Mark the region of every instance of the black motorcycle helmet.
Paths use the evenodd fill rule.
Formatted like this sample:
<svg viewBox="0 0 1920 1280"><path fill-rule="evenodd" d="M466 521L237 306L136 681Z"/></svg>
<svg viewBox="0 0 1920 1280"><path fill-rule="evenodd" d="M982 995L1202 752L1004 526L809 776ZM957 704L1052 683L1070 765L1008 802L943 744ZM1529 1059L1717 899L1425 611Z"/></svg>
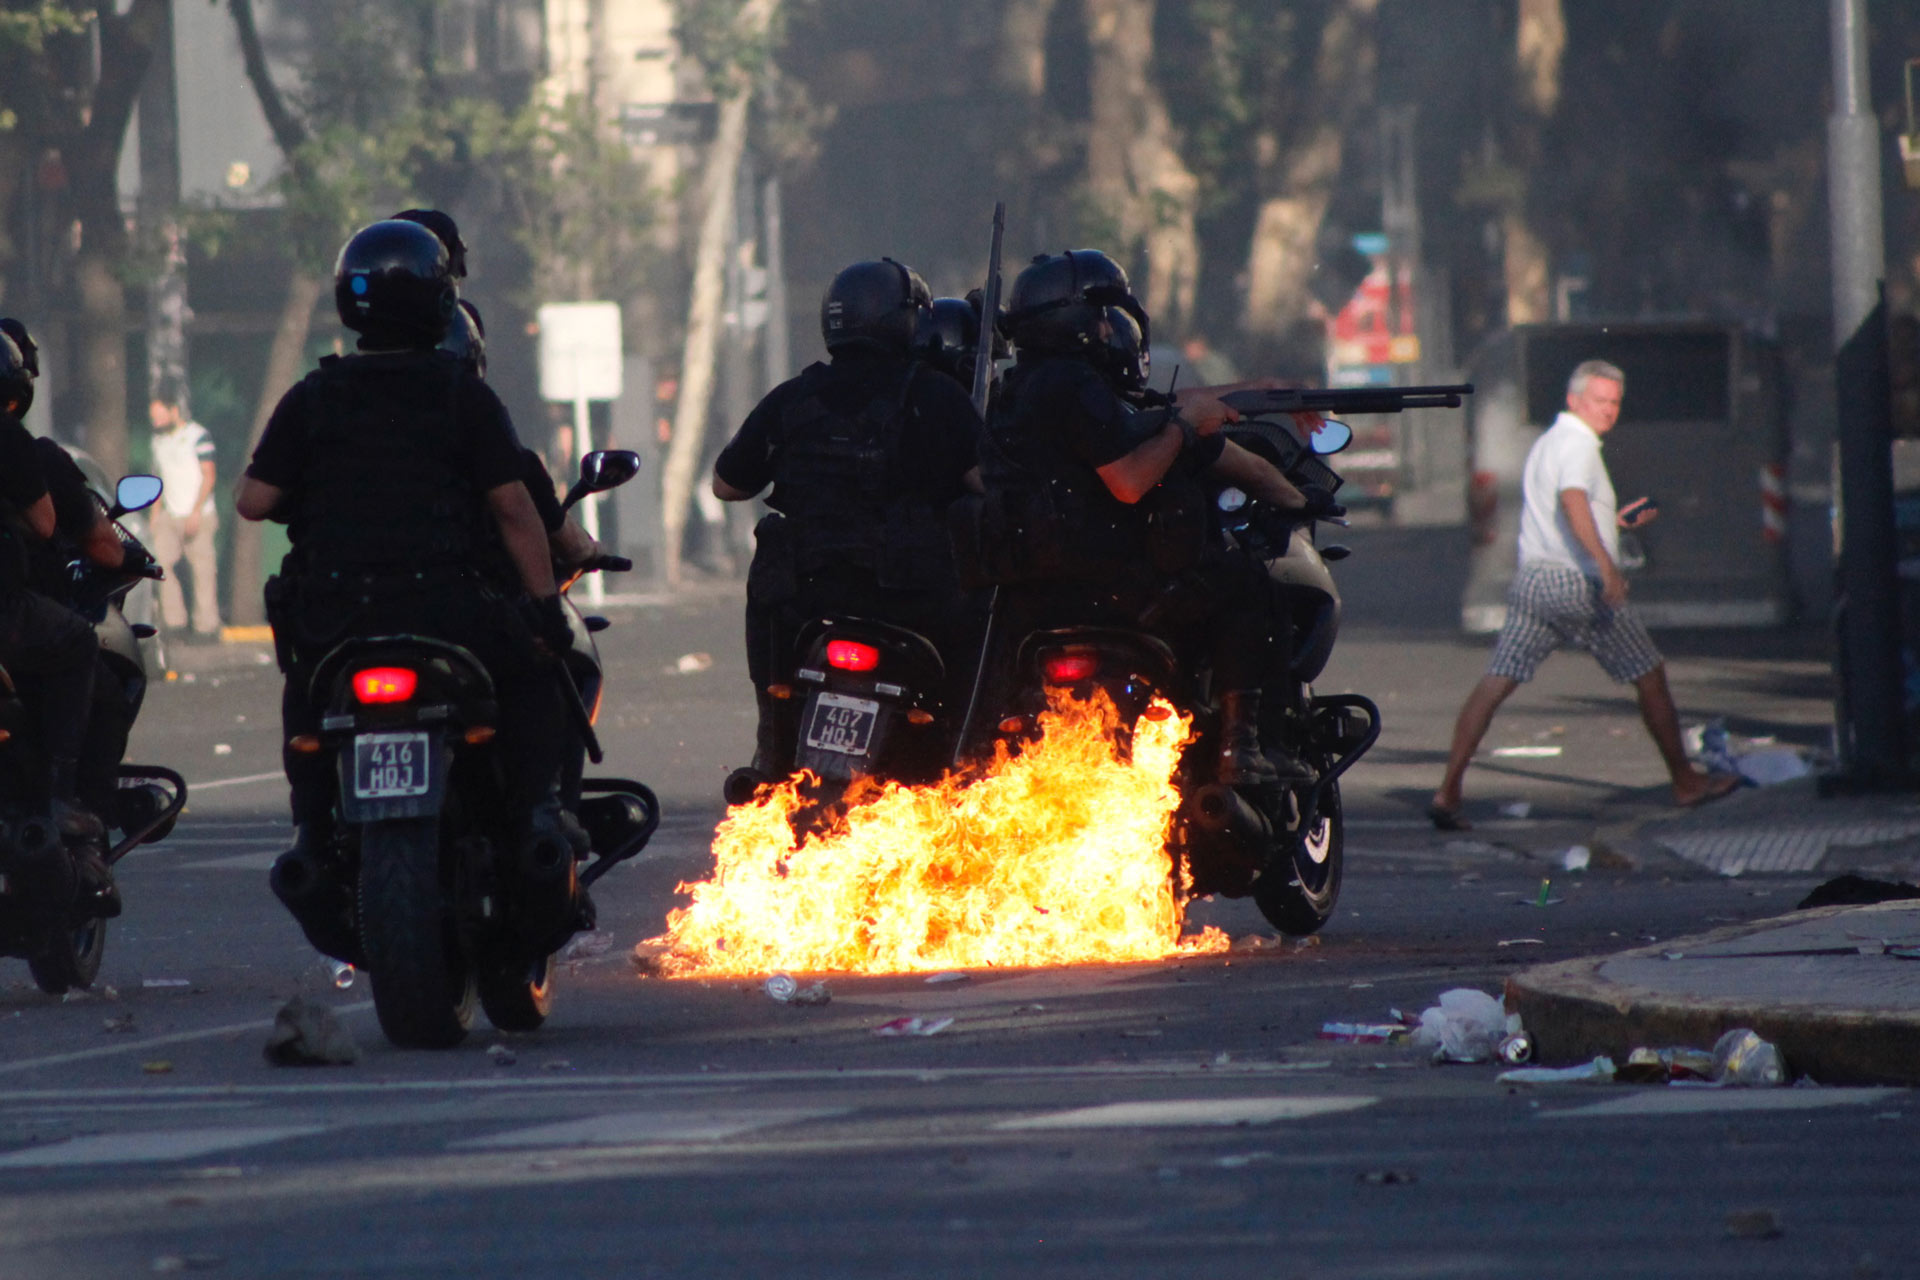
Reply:
<svg viewBox="0 0 1920 1280"><path fill-rule="evenodd" d="M392 220L409 221L425 227L434 234L446 249L449 257L449 271L455 280L467 277L466 248L454 219L449 215L437 209L407 209L392 215Z"/></svg>
<svg viewBox="0 0 1920 1280"><path fill-rule="evenodd" d="M1141 330L1143 349L1150 331L1146 313L1132 294L1124 268L1103 252L1076 249L1056 256L1038 255L1014 280L1007 306L1007 331L1019 355L1094 355L1100 343L1105 308L1116 305L1131 314Z"/></svg>
<svg viewBox="0 0 1920 1280"><path fill-rule="evenodd" d="M1108 306L1104 310L1106 325L1100 349L1102 367L1118 386L1125 391L1136 392L1146 389L1150 374L1150 358L1142 328L1131 312L1120 306Z"/></svg>
<svg viewBox="0 0 1920 1280"><path fill-rule="evenodd" d="M935 299L921 316L913 344L914 353L931 367L953 378L970 390L972 386L978 345L979 314L967 299L944 297Z"/></svg>
<svg viewBox="0 0 1920 1280"><path fill-rule="evenodd" d="M427 348L437 345L445 335L455 310L456 293L446 248L430 230L414 222L396 219L376 222L356 233L342 249L335 267L335 305L343 325L362 334L362 346L378 348Z"/></svg>
<svg viewBox="0 0 1920 1280"><path fill-rule="evenodd" d="M34 376L28 371L26 359L12 338L0 331L0 410L19 418L29 412L34 396Z"/></svg>
<svg viewBox="0 0 1920 1280"><path fill-rule="evenodd" d="M36 379L40 376L37 354L38 348L23 321L10 317L0 318L0 333L11 339L21 354L27 374Z"/></svg>
<svg viewBox="0 0 1920 1280"><path fill-rule="evenodd" d="M486 375L486 349L484 325L477 308L465 298L459 300L445 336L439 344L440 349L454 355L476 376L484 379Z"/></svg>
<svg viewBox="0 0 1920 1280"><path fill-rule="evenodd" d="M839 273L826 290L821 307L821 330L827 350L832 354L843 349L865 348L903 356L910 353L922 314L930 307L931 294L923 279L915 271L889 258L853 264Z"/></svg>

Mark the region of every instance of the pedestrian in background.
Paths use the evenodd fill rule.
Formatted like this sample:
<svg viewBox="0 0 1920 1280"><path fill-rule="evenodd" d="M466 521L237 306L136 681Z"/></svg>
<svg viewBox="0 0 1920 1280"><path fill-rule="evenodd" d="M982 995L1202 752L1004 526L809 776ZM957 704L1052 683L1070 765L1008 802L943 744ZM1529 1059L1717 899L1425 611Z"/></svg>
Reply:
<svg viewBox="0 0 1920 1280"><path fill-rule="evenodd" d="M1625 373L1603 360L1580 363L1568 383L1567 408L1531 448L1523 470L1519 568L1508 596L1508 611L1487 672L1463 705L1455 725L1445 777L1427 812L1439 830L1466 830L1461 813L1463 776L1500 705L1557 649L1568 646L1588 650L1616 682L1634 685L1643 719L1670 775L1674 804L1688 808L1727 794L1740 784L1736 775L1702 773L1687 759L1661 655L1627 601L1628 585L1618 566L1618 530L1642 528L1658 516L1649 499L1641 498L1620 507L1602 457L1602 441L1618 420L1624 392Z"/></svg>
<svg viewBox="0 0 1920 1280"><path fill-rule="evenodd" d="M172 632L186 629L189 614L175 567L184 558L190 572L193 590L192 625L197 638L217 639L221 625L218 609L215 488L216 480L215 448L206 428L186 417L176 395L162 392L150 401L153 463L164 485L162 501L149 512L153 555L167 574L160 584L162 622Z"/></svg>

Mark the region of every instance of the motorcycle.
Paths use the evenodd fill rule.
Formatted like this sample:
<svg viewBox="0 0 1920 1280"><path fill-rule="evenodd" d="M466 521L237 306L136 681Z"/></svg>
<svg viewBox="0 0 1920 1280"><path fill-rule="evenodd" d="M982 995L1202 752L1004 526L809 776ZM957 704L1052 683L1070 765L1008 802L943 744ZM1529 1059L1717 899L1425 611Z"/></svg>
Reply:
<svg viewBox="0 0 1920 1280"><path fill-rule="evenodd" d="M274 868L273 887L321 951L367 971L382 1031L399 1047L448 1047L465 1038L476 998L493 1026L504 1031L534 1031L550 1013L558 948L581 926L579 891L646 846L661 815L655 793L636 780L582 777L577 755L603 760L593 727L602 696L603 674L593 636L610 625L604 617L584 616L567 600L574 645L555 669L579 749L564 771L561 799L577 810L586 848L557 831L520 840L528 815L507 811L494 742L497 713L492 677L469 650L417 634L349 638L321 659L309 687L324 707L320 733L293 738L291 750L334 755L340 780L333 845L317 856L284 855ZM588 453L562 508L632 480L641 462L631 451ZM562 597L586 572L628 570L626 559L601 555L562 578Z"/></svg>
<svg viewBox="0 0 1920 1280"><path fill-rule="evenodd" d="M63 843L48 811L48 760L33 716L14 680L0 668L0 954L26 959L35 984L49 995L92 986L104 954L109 923L92 902L73 853ZM114 734L122 747L143 703L147 682L140 645L156 634L151 626L129 623L121 608L134 587L162 572L122 526L128 557L125 566L110 570L83 559L70 566L69 604L94 624L99 652L91 732ZM97 851L109 868L139 845L165 839L185 805L188 787L178 772L159 766L117 763L114 776L82 779L83 799L119 837ZM161 482L154 476L134 475L120 480L107 514L114 521L152 505L160 496Z"/></svg>
<svg viewBox="0 0 1920 1280"><path fill-rule="evenodd" d="M1229 786L1215 778L1222 721L1205 672L1179 660L1168 644L1137 626L1077 625L1036 627L1009 637L1012 662L1001 667L995 690L976 693L977 710L969 714L968 749L978 745L977 723L1016 751L1055 692L1086 701L1102 691L1118 710L1123 751L1132 725L1162 700L1192 718L1195 733L1175 779L1183 801L1172 819L1170 850L1190 894L1252 897L1263 915L1283 933L1312 934L1330 918L1339 893L1345 861L1340 778L1377 740L1381 720L1373 701L1356 694L1317 695L1311 687L1332 654L1340 621L1340 592L1327 565L1348 555L1346 547L1315 545L1315 523L1270 507L1229 486L1212 493L1216 529L1266 565L1290 617L1293 640L1285 668L1273 671L1263 685L1259 731L1263 749L1281 748L1310 765L1312 782ZM1343 424L1329 421L1305 444L1285 422L1250 417L1226 429L1235 442L1266 457L1294 482L1336 492L1342 480L1321 458L1347 446L1353 433ZM991 756L991 739L978 755Z"/></svg>

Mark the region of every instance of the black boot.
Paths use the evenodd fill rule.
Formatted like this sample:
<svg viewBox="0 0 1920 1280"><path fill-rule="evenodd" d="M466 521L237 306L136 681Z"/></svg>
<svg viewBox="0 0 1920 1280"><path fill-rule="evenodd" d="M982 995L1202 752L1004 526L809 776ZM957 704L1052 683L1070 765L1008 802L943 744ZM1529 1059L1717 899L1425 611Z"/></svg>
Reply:
<svg viewBox="0 0 1920 1280"><path fill-rule="evenodd" d="M1258 689L1226 691L1221 697L1221 729L1219 755L1216 775L1219 781L1230 786L1312 782L1316 774L1303 762L1283 751L1262 751L1259 730L1261 693Z"/></svg>
<svg viewBox="0 0 1920 1280"><path fill-rule="evenodd" d="M80 805L77 798L77 762L69 758L56 758L51 761L49 782L50 814L64 842L71 844L104 844L106 832L100 818Z"/></svg>

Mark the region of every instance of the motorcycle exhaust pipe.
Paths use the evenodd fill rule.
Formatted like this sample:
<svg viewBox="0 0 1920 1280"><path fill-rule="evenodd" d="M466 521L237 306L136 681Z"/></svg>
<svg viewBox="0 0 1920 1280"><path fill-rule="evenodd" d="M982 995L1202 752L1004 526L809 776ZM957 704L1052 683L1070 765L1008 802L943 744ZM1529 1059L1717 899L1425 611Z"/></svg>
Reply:
<svg viewBox="0 0 1920 1280"><path fill-rule="evenodd" d="M324 955L358 966L365 966L352 920L352 899L349 889L316 858L303 849L292 849L280 855L271 868L269 881L272 892L292 914L312 946Z"/></svg>
<svg viewBox="0 0 1920 1280"><path fill-rule="evenodd" d="M1234 788L1220 783L1212 783L1198 789L1192 796L1193 821L1201 831L1214 836L1229 836L1239 841L1258 847L1271 838L1271 826L1267 818Z"/></svg>
<svg viewBox="0 0 1920 1280"><path fill-rule="evenodd" d="M44 903L66 904L75 900L79 891L78 871L50 820L40 817L29 817L6 827L3 836L10 878L25 897Z"/></svg>

